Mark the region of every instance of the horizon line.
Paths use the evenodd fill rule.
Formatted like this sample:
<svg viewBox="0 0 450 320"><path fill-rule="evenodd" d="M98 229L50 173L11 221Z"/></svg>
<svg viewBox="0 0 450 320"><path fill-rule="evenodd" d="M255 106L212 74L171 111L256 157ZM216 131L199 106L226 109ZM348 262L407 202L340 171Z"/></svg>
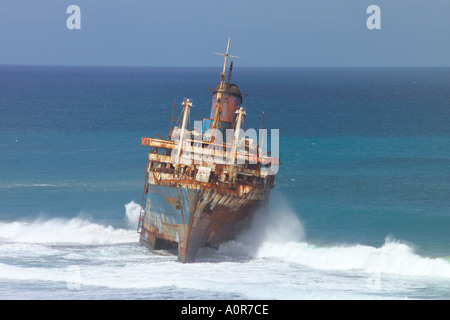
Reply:
<svg viewBox="0 0 450 320"><path fill-rule="evenodd" d="M16 63L10 64L6 64L0 63L0 66L4 66L35 67L89 67L122 68L219 68L220 66L213 65L209 66L169 65L107 65L85 64L17 64ZM382 65L361 65L357 66L353 65L349 65L337 66L330 65L328 66L239 66L239 68L307 68L449 68L450 65Z"/></svg>

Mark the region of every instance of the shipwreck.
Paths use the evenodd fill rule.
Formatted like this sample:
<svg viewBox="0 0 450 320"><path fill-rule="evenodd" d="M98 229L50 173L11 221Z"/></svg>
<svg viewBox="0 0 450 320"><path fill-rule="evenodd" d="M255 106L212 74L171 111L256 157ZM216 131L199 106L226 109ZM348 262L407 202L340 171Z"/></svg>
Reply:
<svg viewBox="0 0 450 320"><path fill-rule="evenodd" d="M256 141L243 134L243 125L246 112L241 104L243 96L238 86L231 82L233 63L231 61L226 77L227 61L229 56L230 36L227 45L219 86L213 90L210 117L202 119L194 129L189 130L190 109L192 105L191 99L184 99L182 112L179 125L172 127L174 111L172 111L172 121L167 140L160 135L156 138L142 137L141 145L150 147L145 175L145 181L138 227L140 235L140 243L152 250L176 250L180 262L194 262L199 248L207 246L217 248L220 244L233 239L249 226L256 212L267 208L270 197L270 192L274 185L276 170L280 163L278 158L270 156L270 152L266 151L267 143L263 145L264 137Z"/></svg>

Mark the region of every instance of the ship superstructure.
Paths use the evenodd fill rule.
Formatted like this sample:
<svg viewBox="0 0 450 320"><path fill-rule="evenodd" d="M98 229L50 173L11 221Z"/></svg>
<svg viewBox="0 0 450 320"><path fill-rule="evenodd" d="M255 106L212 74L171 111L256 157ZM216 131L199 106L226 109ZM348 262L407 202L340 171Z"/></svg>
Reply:
<svg viewBox="0 0 450 320"><path fill-rule="evenodd" d="M279 159L267 155L255 139L251 139L242 134L245 111L241 105L242 97L239 87L231 82L232 61L230 65L227 82L225 73L229 54L230 38L229 36L222 73L220 75L220 83L213 92L210 117L202 119L201 124L189 131L188 123L192 102L189 98L184 100L180 126L171 127L168 139L142 137L142 145L150 147L138 228L140 235L140 243L152 250L167 249L177 249L180 262L194 262L199 248L206 246L218 248L221 243L231 240L248 227L256 211L261 208L267 207L270 196L270 191L274 186L275 172L274 167L279 166Z"/></svg>

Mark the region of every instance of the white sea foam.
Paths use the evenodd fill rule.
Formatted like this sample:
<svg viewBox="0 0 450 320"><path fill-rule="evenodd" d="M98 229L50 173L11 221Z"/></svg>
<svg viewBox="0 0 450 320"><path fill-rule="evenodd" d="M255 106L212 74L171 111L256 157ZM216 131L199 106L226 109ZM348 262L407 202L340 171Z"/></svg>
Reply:
<svg viewBox="0 0 450 320"><path fill-rule="evenodd" d="M63 243L86 244L101 244L124 243L137 241L136 231L121 229L115 229L111 226L105 226L91 222L85 219L76 217L71 219L54 218L46 220L38 219L32 222L4 222L0 223L0 239L8 241L26 243Z"/></svg>
<svg viewBox="0 0 450 320"><path fill-rule="evenodd" d="M133 201L125 205L125 214L130 230L119 228L115 228L92 222L81 216L70 219L60 218L45 219L39 218L33 221L0 222L0 239L9 242L35 244L51 243L94 244L108 244L137 242L138 236L136 232L136 228L140 210L140 206Z"/></svg>
<svg viewBox="0 0 450 320"><path fill-rule="evenodd" d="M296 263L316 269L327 270L353 270L371 273L376 272L390 274L410 276L418 276L441 277L450 278L450 263L440 258L435 258L423 257L415 253L410 246L400 242L387 239L384 245L379 248L363 245L319 247L305 242L289 242L284 244L269 242L265 242L258 250L256 257L261 258L276 258L288 262Z"/></svg>
<svg viewBox="0 0 450 320"><path fill-rule="evenodd" d="M16 183L12 184L0 184L0 188L31 188L50 187L57 187L64 186L64 184L60 184L44 183Z"/></svg>

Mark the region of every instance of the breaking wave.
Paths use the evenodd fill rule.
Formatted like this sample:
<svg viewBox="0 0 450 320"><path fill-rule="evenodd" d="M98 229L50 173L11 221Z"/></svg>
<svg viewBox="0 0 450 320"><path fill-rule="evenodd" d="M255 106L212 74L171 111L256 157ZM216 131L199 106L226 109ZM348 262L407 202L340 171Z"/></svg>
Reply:
<svg viewBox="0 0 450 320"><path fill-rule="evenodd" d="M450 278L450 263L442 258L434 258L424 257L416 254L412 248L406 244L387 238L383 246L379 247L380 248L363 245L322 247L304 242L290 242L282 244L267 242L263 243L254 256L258 258L271 258L280 259L287 262L300 264L314 269L329 270L337 270L341 271L350 270L360 271L372 273L381 273L408 276L418 276L441 277Z"/></svg>
<svg viewBox="0 0 450 320"><path fill-rule="evenodd" d="M229 242L219 247L219 252L230 256L245 255L257 259L274 259L305 266L313 269L337 271L356 271L372 273L381 273L406 276L421 276L450 278L450 262L445 258L432 258L418 255L411 246L400 241L387 237L384 244L379 248L371 246L358 244L354 245L342 245L318 246L307 242L303 226L299 218L283 197L275 194L275 198L271 200L271 207L268 212L257 217L249 231L234 241Z"/></svg>
<svg viewBox="0 0 450 320"><path fill-rule="evenodd" d="M137 242L137 236L136 229L131 230L119 228L114 228L109 225L107 226L92 222L87 219L79 217L69 219L59 218L54 218L45 220L40 218L30 222L19 221L9 222L0 222L0 240L19 243L54 244L85 244L89 245L96 244L111 244Z"/></svg>

